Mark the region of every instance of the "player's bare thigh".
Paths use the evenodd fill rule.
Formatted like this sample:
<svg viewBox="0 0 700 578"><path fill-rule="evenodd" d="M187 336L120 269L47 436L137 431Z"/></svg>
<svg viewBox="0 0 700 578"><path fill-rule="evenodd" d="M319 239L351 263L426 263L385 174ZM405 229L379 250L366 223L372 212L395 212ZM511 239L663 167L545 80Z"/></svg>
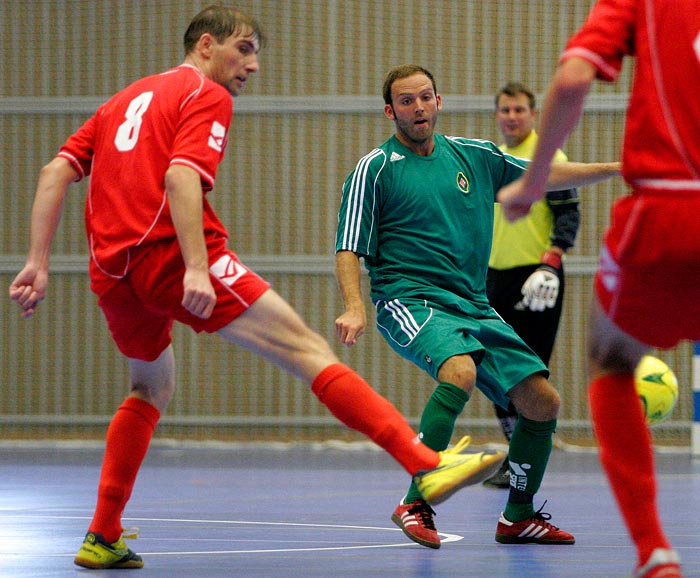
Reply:
<svg viewBox="0 0 700 578"><path fill-rule="evenodd" d="M628 335L612 322L603 310L597 300L593 299L591 306L589 327L588 344L589 368L590 378L596 378L602 374L623 372L632 373L643 355L649 350L648 346Z"/></svg>
<svg viewBox="0 0 700 578"><path fill-rule="evenodd" d="M242 314L218 332L227 341L243 347L286 370L309 383L327 366L339 360L326 340L317 333L311 330L291 306L274 289L269 289Z"/></svg>

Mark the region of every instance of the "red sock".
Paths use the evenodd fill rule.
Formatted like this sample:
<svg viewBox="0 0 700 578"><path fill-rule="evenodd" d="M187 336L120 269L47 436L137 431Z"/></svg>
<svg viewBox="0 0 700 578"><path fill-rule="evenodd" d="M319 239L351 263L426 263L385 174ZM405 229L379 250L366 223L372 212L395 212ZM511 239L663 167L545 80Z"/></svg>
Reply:
<svg viewBox="0 0 700 578"><path fill-rule="evenodd" d="M105 451L98 490L97 504L93 519L89 527L90 532L100 533L110 543L118 540L122 532L121 515L131 494L138 471L147 451L156 425L160 417L160 412L152 405L135 397L128 397L122 404L115 414L108 428Z"/></svg>
<svg viewBox="0 0 700 578"><path fill-rule="evenodd" d="M311 388L323 404L345 425L366 435L391 455L411 474L436 467L439 461L438 454L420 442L417 435L397 409L387 400L378 394L369 384L350 368L339 362L327 367L314 379Z"/></svg>
<svg viewBox="0 0 700 578"><path fill-rule="evenodd" d="M633 374L615 374L594 379L589 387L589 396L593 425L600 449L600 459L632 539L637 547L640 564L646 563L654 548L671 548L663 530L658 515L656 485L652 441L635 388Z"/></svg>

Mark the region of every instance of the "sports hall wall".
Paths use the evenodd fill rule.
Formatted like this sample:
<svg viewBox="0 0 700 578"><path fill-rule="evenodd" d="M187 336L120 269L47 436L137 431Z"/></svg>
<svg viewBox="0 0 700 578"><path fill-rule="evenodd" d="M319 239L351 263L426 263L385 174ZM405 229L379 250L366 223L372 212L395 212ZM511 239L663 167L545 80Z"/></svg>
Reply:
<svg viewBox="0 0 700 578"><path fill-rule="evenodd" d="M340 355L416 424L433 386L429 378L393 353L372 327L353 349L338 345L332 325L342 306L333 273L334 232L341 184L358 159L392 134L393 126L382 114L381 88L384 73L395 64L414 62L434 72L444 106L437 129L448 134L499 140L493 116L493 94L506 81L522 81L541 96L566 39L585 18L592 0L432 0L242 0L236 5L260 19L269 39L260 56L261 69L236 101L228 151L209 199L230 231L232 245L246 263L268 278L314 328L331 340ZM29 212L39 169L106 97L137 78L182 62L182 35L191 17L207 4L185 0L5 0L0 3L0 110L2 206L0 213L0 284L5 290L21 266L28 243ZM32 320L22 320L17 307L5 296L0 302L0 392L0 439L100 439L111 415L127 391L127 368L113 345L88 284L86 247L82 218L86 183L72 186L54 245L49 294ZM178 363L178 390L157 434L162 438L216 440L362 439L339 426L301 382L217 338L177 327L173 335ZM583 218L577 244L567 261L568 283L564 317L552 364L552 380L564 399L558 437L568 443L591 444L585 388L584 340L592 272L611 200L626 190L620 180L581 190ZM617 159L630 71L625 68L621 83L595 87L583 120L565 148L571 160L586 161ZM689 345L659 354L677 371L683 394L671 420L654 432L660 444L688 445L691 413ZM477 393L458 422L460 432L485 440L501 441L491 405Z"/></svg>

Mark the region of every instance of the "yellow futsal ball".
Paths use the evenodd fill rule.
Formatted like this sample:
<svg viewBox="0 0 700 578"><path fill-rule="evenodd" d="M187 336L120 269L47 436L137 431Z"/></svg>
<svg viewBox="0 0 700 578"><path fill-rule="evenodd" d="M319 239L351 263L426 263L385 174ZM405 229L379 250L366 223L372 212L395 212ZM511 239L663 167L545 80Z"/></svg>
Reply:
<svg viewBox="0 0 700 578"><path fill-rule="evenodd" d="M646 354L641 360L635 371L635 385L644 410L647 425L652 426L664 421L672 412L678 400L679 395L677 377L664 361Z"/></svg>

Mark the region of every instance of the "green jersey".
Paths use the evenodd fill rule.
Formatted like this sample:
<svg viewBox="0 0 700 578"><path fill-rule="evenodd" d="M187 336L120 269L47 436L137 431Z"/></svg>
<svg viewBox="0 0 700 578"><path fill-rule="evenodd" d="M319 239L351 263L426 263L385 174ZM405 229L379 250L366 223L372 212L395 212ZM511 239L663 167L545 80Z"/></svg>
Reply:
<svg viewBox="0 0 700 578"><path fill-rule="evenodd" d="M454 306L456 300L470 302L478 309L488 308L485 284L493 233L495 195L501 187L521 176L528 161L503 153L493 142L435 134L435 149L429 157L417 155L404 145L394 136L362 158L344 183L336 241L336 252L346 250L364 257L371 281L371 296L374 303L400 298L417 298L448 307Z"/></svg>

